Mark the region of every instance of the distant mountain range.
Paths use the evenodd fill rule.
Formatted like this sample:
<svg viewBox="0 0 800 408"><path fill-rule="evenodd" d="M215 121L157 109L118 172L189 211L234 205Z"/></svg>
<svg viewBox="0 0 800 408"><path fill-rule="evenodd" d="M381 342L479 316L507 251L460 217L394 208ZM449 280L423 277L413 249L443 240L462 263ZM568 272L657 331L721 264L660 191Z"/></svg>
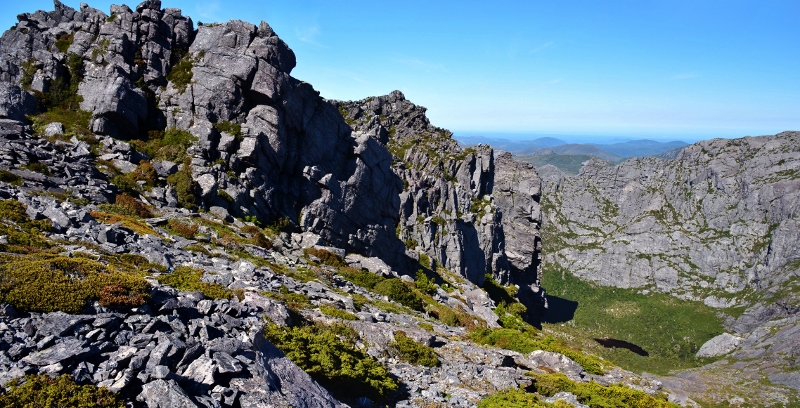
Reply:
<svg viewBox="0 0 800 408"><path fill-rule="evenodd" d="M661 154L667 151L687 146L688 143L681 141L662 142L645 139L608 144L596 143L571 143L555 137L544 137L528 140L515 140L477 136L461 136L455 135L456 139L461 143L467 146L482 144L488 144L496 149L511 152L517 154L532 154L549 149L560 154L584 154L591 155L608 160L616 161L632 157L641 157Z"/></svg>
<svg viewBox="0 0 800 408"><path fill-rule="evenodd" d="M583 162L593 157L616 163L632 157L657 156L664 158L670 158L675 156L679 150L689 144L682 141L661 142L646 139L604 144L598 143L571 143L555 137L544 137L528 140L515 140L478 136L464 136L460 137L456 135L456 139L465 146L473 146L479 144L487 144L498 150L512 152L518 160L528 161L538 167L548 164L552 164L566 172L576 174Z"/></svg>

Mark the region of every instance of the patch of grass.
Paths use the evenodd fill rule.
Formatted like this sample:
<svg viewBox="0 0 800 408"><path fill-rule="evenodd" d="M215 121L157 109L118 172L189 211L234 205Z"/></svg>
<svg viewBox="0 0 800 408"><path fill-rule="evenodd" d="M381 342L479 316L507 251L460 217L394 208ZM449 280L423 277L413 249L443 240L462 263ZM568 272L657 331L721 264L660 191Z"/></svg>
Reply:
<svg viewBox="0 0 800 408"><path fill-rule="evenodd" d="M157 278L160 283L171 286L179 290L202 292L205 297L213 299L231 299L235 293L219 284L200 281L205 271L199 269L186 266L181 266L174 269L173 273L158 276Z"/></svg>
<svg viewBox="0 0 800 408"><path fill-rule="evenodd" d="M377 283L372 290L376 293L386 296L390 299L403 305L411 309L419 311L423 311L423 301L413 290L399 278L390 278Z"/></svg>
<svg viewBox="0 0 800 408"><path fill-rule="evenodd" d="M50 231L52 223L48 220L32 220L28 218L25 205L13 199L0 201L0 235L6 235L8 242L7 244L0 244L0 251L4 252L23 253L37 252L52 247L52 245L42 233L46 231Z"/></svg>
<svg viewBox="0 0 800 408"><path fill-rule="evenodd" d="M552 374L533 374L534 382L532 387L537 392L548 397L562 391L570 392L576 396L578 401L593 408L598 407L604 408L618 407L622 408L629 407L678 408L678 404L670 403L667 399L667 395L663 393L655 396L617 384L606 386L601 385L593 381L586 383L572 381L563 374L559 373Z"/></svg>
<svg viewBox="0 0 800 408"><path fill-rule="evenodd" d="M549 295L578 302L573 319L568 326L576 329L588 339L602 337L614 338L635 344L649 353L649 357L640 356L626 349L597 349L598 354L613 361L622 367L637 372L647 372L665 375L671 370L699 366L705 362L694 357L700 346L708 340L724 331L716 311L700 302L680 300L666 294L657 293L639 294L636 290L601 286L581 280L567 271L552 267L544 269L543 284ZM560 330L559 325L547 325L556 331ZM619 305L627 305L621 314Z"/></svg>
<svg viewBox="0 0 800 408"><path fill-rule="evenodd" d="M78 385L68 373L54 378L47 375L27 376L23 379L19 378L11 381L6 390L0 394L0 406L9 407L71 407L104 408L122 408L126 406L116 394L104 388L93 385Z"/></svg>
<svg viewBox="0 0 800 408"><path fill-rule="evenodd" d="M358 317L353 314L335 307L327 305L321 305L319 308L322 313L328 316L344 320L350 320L352 321L359 320Z"/></svg>
<svg viewBox="0 0 800 408"><path fill-rule="evenodd" d="M373 358L355 347L352 335L338 335L341 331L335 327L318 324L299 327L281 327L271 324L264 328L265 337L283 352L296 364L340 400L353 403L357 398L365 396L376 402L383 402L400 387L398 382L389 374L388 370Z"/></svg>
<svg viewBox="0 0 800 408"><path fill-rule="evenodd" d="M319 259L321 263L327 265L332 266L338 268L342 268L347 266L345 260L340 256L330 251L323 249L315 248L304 248L303 251L305 255L309 256L313 256Z"/></svg>
<svg viewBox="0 0 800 408"><path fill-rule="evenodd" d="M186 149L191 146L193 142L197 141L197 138L187 131L174 128L170 128L165 131L155 130L149 130L146 140L131 140L130 143L138 151L144 153L153 160L164 160L181 163L186 157Z"/></svg>
<svg viewBox="0 0 800 408"><path fill-rule="evenodd" d="M420 365L428 367L438 367L441 363L436 353L431 347L420 344L412 339L403 331L396 331L394 334L395 340L389 344L389 349L402 360L416 365Z"/></svg>
<svg viewBox="0 0 800 408"><path fill-rule="evenodd" d="M21 63L19 68L21 72L20 86L25 90L29 90L33 80L35 74L39 68L36 59L32 58L28 60Z"/></svg>
<svg viewBox="0 0 800 408"><path fill-rule="evenodd" d="M177 90L181 93L185 92L187 86L192 82L193 76L192 68L194 64L204 57L204 51L200 51L197 55L193 56L187 53L175 64L167 75L167 80L173 84Z"/></svg>
<svg viewBox="0 0 800 408"><path fill-rule="evenodd" d="M167 223L166 229L171 233L182 237L188 239L194 239L194 238L198 231L199 227L197 224L184 222L176 219L170 219Z"/></svg>
<svg viewBox="0 0 800 408"><path fill-rule="evenodd" d="M102 211L93 210L89 212L91 216L100 222L111 225L118 224L135 232L140 235L151 235L160 236L154 229L144 222L138 217L119 214ZM110 207L103 206L103 208L118 209L118 207Z"/></svg>
<svg viewBox="0 0 800 408"><path fill-rule="evenodd" d="M123 272L112 267L90 259L78 257L74 258L58 255L38 255L21 258L14 256L5 256L0 263L0 302L7 302L21 310L40 312L62 311L68 313L81 313L88 301L97 300L104 306L124 309L143 305L149 297L150 284L139 275Z"/></svg>
<svg viewBox="0 0 800 408"><path fill-rule="evenodd" d="M477 343L493 346L526 354L536 350L543 350L563 354L582 366L585 371L592 374L603 374L606 364L596 357L571 348L564 342L558 340L551 336L542 336L532 330L524 331L503 328L499 329L477 328L470 332L470 338Z"/></svg>
<svg viewBox="0 0 800 408"><path fill-rule="evenodd" d="M102 204L98 206L100 210L107 213L114 214L137 218L149 218L153 216L152 212L149 207L142 202L124 193L116 196L114 204Z"/></svg>
<svg viewBox="0 0 800 408"><path fill-rule="evenodd" d="M264 295L277 300L283 301L289 309L297 313L304 309L308 309L312 307L312 305L308 297L301 293L290 292L286 286L282 284L279 293L269 292L265 292Z"/></svg>
<svg viewBox="0 0 800 408"><path fill-rule="evenodd" d="M346 267L339 269L338 273L344 278L354 284L365 288L366 289L371 290L379 283L385 280L385 278L381 276L366 270L360 270L350 267Z"/></svg>
<svg viewBox="0 0 800 408"><path fill-rule="evenodd" d="M167 183L173 186L178 198L178 204L183 208L193 210L197 208L196 203L196 193L198 188L197 184L192 177L191 170L191 160L186 158L182 167L179 171L171 175L167 179Z"/></svg>
<svg viewBox="0 0 800 408"><path fill-rule="evenodd" d="M41 174L42 174L46 176L51 176L51 173L48 166L42 163L33 161L25 166L23 167L27 169Z"/></svg>
<svg viewBox="0 0 800 408"><path fill-rule="evenodd" d="M572 404L566 403L560 400L556 403L550 404L541 401L536 394L528 393L521 389L515 389L511 388L483 398L478 404L478 408L540 408L549 407L564 408L573 407Z"/></svg>
<svg viewBox="0 0 800 408"><path fill-rule="evenodd" d="M241 130L241 124L233 123L229 121L225 121L221 122L215 123L212 126L220 132L225 132L235 137L235 139L241 141L243 137Z"/></svg>
<svg viewBox="0 0 800 408"><path fill-rule="evenodd" d="M9 171L4 169L0 169L0 181L5 182L11 184L15 186L21 186L23 182L22 181L21 177Z"/></svg>

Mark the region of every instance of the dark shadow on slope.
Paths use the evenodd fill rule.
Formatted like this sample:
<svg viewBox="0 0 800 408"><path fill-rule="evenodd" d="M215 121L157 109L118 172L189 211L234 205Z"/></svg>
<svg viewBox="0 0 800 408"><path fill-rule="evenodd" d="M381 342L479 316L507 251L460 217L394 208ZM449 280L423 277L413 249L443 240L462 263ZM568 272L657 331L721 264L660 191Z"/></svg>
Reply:
<svg viewBox="0 0 800 408"><path fill-rule="evenodd" d="M637 345L621 340L610 338L594 338L593 340L600 344L606 348L624 348L629 350L641 356L647 357L650 354Z"/></svg>
<svg viewBox="0 0 800 408"><path fill-rule="evenodd" d="M547 295L548 308L545 311L541 317L541 322L551 324L560 323L564 323L574 319L575 313L578 307L579 303L575 301L558 297L557 296Z"/></svg>

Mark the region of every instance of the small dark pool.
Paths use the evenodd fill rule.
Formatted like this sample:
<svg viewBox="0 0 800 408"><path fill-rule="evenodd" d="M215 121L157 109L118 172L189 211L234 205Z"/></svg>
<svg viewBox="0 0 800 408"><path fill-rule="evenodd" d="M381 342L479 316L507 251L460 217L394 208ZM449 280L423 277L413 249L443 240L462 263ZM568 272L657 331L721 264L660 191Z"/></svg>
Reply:
<svg viewBox="0 0 800 408"><path fill-rule="evenodd" d="M641 356L650 356L645 350L638 346L632 343L621 340L610 338L594 338L593 340L597 342L603 346L607 348L624 348L629 350Z"/></svg>

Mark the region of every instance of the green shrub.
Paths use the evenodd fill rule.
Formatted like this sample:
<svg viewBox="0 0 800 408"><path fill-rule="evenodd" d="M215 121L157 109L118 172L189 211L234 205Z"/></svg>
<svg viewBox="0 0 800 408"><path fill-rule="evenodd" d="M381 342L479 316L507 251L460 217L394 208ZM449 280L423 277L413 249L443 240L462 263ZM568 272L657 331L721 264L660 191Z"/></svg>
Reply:
<svg viewBox="0 0 800 408"><path fill-rule="evenodd" d="M212 125L220 132L224 132L228 133L236 138L236 140L242 140L241 124L233 123L229 121L225 121L221 122L215 123Z"/></svg>
<svg viewBox="0 0 800 408"><path fill-rule="evenodd" d="M38 162L32 162L23 167L29 170L48 176L52 176L48 166L42 163Z"/></svg>
<svg viewBox="0 0 800 408"><path fill-rule="evenodd" d="M315 248L311 248L304 248L303 251L307 256L313 256L319 258L321 263L332 266L338 268L342 268L348 266L344 259L340 256L330 251L323 249Z"/></svg>
<svg viewBox="0 0 800 408"><path fill-rule="evenodd" d="M33 252L52 247L47 239L41 232L51 230L51 224L50 220L30 220L27 214L25 205L13 199L7 200L0 200L0 235L7 235L8 244L0 244L0 251L4 252L25 253Z"/></svg>
<svg viewBox="0 0 800 408"><path fill-rule="evenodd" d="M424 293L435 294L438 288L438 287L433 280L428 277L423 270L418 270L416 274L416 278L415 283L417 288Z"/></svg>
<svg viewBox="0 0 800 408"><path fill-rule="evenodd" d="M420 253L419 255L420 259L420 263L423 267L427 268L431 268L432 266L430 257L426 254L424 253Z"/></svg>
<svg viewBox="0 0 800 408"><path fill-rule="evenodd" d="M131 140L130 143L136 150L146 154L152 160L165 160L175 162L183 162L186 157L186 151L197 139L188 131L175 128L170 128L165 131L155 130L148 131L147 140Z"/></svg>
<svg viewBox="0 0 800 408"><path fill-rule="evenodd" d="M535 394L527 393L523 390L519 389L508 389L486 397L482 399L478 405L478 408L522 408L559 407L572 407L572 404L547 404L542 402Z"/></svg>
<svg viewBox="0 0 800 408"><path fill-rule="evenodd" d="M187 159L184 163L183 168L179 171L171 175L167 178L167 182L174 188L178 197L178 202L181 207L193 210L196 208L196 199L197 183L193 180L191 172L191 162Z"/></svg>
<svg viewBox="0 0 800 408"><path fill-rule="evenodd" d="M141 161L135 170L128 175L134 182L143 181L145 186L151 187L155 186L158 178L158 175L153 165L148 161Z"/></svg>
<svg viewBox="0 0 800 408"><path fill-rule="evenodd" d="M96 261L80 257L72 258L59 255L40 255L33 257L22 258L14 257L3 257L0 267L0 302L7 302L21 310L40 312L62 311L69 313L81 313L88 301L104 299L107 304L117 307L130 307L141 306L149 296L149 283L140 276L123 272ZM113 286L119 290L109 291L108 286ZM116 296L116 301L112 301L111 295Z"/></svg>
<svg viewBox="0 0 800 408"><path fill-rule="evenodd" d="M32 83L33 78L38 69L38 65L35 59L32 58L26 61L25 61L20 64L20 72L21 74L20 85L24 90L29 90Z"/></svg>
<svg viewBox="0 0 800 408"><path fill-rule="evenodd" d="M193 223L188 223L175 219L170 219L167 223L166 229L173 234L180 236L187 239L193 239L199 230L199 226Z"/></svg>
<svg viewBox="0 0 800 408"><path fill-rule="evenodd" d="M160 283L171 286L179 290L184 291L202 292L205 297L213 299L231 299L233 292L219 284L200 281L205 271L187 266L180 266L174 269L172 273L158 276L157 278Z"/></svg>
<svg viewBox="0 0 800 408"><path fill-rule="evenodd" d="M667 408L675 408L679 406L667 401L665 395L653 396L641 391L636 390L617 384L606 386L601 385L593 381L587 383L575 382L567 378L564 374L556 373L552 374L535 374L533 387L537 392L546 396L551 396L558 392L563 391L572 393L577 397L578 401L593 408L613 408L618 407L623 408L627 407L636 408L640 407Z"/></svg>
<svg viewBox="0 0 800 408"><path fill-rule="evenodd" d="M262 294L271 298L285 302L288 308L293 311L299 313L301 310L311 308L312 305L308 297L301 293L290 292L286 286L282 284L279 293L269 292L262 293Z"/></svg>
<svg viewBox="0 0 800 408"><path fill-rule="evenodd" d="M439 215L434 215L431 220L432 222L437 224L440 226L446 226L446 222L444 218L443 217Z"/></svg>
<svg viewBox="0 0 800 408"><path fill-rule="evenodd" d="M355 347L352 339L338 337L336 326L315 325L300 327L282 327L272 324L265 327L264 332L267 339L282 351L296 364L335 396L344 401L353 401L359 397L365 396L376 402L385 401L399 386L398 382L392 378L387 369L374 359Z"/></svg>
<svg viewBox="0 0 800 408"><path fill-rule="evenodd" d="M68 373L51 379L48 375L27 376L23 379L12 380L6 391L0 394L0 406L7 407L75 407L98 408L121 408L125 407L124 403L117 395L106 389L92 385L77 385Z"/></svg>
<svg viewBox="0 0 800 408"><path fill-rule="evenodd" d="M350 267L347 267L339 269L338 273L347 280L354 284L365 288L371 290L379 283L386 279L379 275L366 270L360 270Z"/></svg>
<svg viewBox="0 0 800 408"><path fill-rule="evenodd" d="M60 110L71 111L78 111L83 98L77 93L78 87L83 78L83 61L81 56L73 53L67 55L65 63L67 70L63 75L58 77L52 81L47 91L43 93L38 91L32 91L39 102L42 111Z"/></svg>
<svg viewBox="0 0 800 408"><path fill-rule="evenodd" d="M358 320L358 317L353 314L343 310L327 305L320 305L320 311L324 314L336 318L346 320L352 320L350 321Z"/></svg>
<svg viewBox="0 0 800 408"><path fill-rule="evenodd" d="M181 93L185 92L186 88L191 82L193 78L192 68L193 70L193 64L199 61L204 56L204 51L200 51L197 55L193 57L188 53L181 58L176 64L175 63L167 76L167 80L173 84L177 90Z"/></svg>
<svg viewBox="0 0 800 408"><path fill-rule="evenodd" d="M221 198L229 204L232 204L234 200L233 199L227 192L226 190L222 189L218 189L217 194L217 196Z"/></svg>
<svg viewBox="0 0 800 408"><path fill-rule="evenodd" d="M460 326L468 329L472 329L485 326L485 321L478 320L473 316L460 309L451 307L441 304L428 302L431 308L430 313L441 322L450 326Z"/></svg>
<svg viewBox="0 0 800 408"><path fill-rule="evenodd" d="M373 291L378 294L386 296L391 300L395 301L405 306L418 311L423 311L423 303L419 296L407 285L400 278L392 278L390 279L386 279L375 285Z"/></svg>
<svg viewBox="0 0 800 408"><path fill-rule="evenodd" d="M394 333L395 340L389 344L389 348L402 360L414 364L430 367L437 367L441 364L438 356L432 348L418 343L409 337L402 331L398 331Z"/></svg>
<svg viewBox="0 0 800 408"><path fill-rule="evenodd" d="M477 343L489 345L526 354L536 350L543 350L563 354L582 366L585 371L592 374L603 374L604 363L598 358L570 348L565 344L550 336L539 336L533 330L523 331L505 328L498 329L476 328L470 332L470 338Z"/></svg>
<svg viewBox="0 0 800 408"><path fill-rule="evenodd" d="M22 186L22 179L17 175L7 170L3 169L0 172L0 181L8 183L17 186Z"/></svg>
<svg viewBox="0 0 800 408"><path fill-rule="evenodd" d="M60 35L57 39L55 43L56 48L62 53L66 53L68 49L74 40L74 34L65 33Z"/></svg>
<svg viewBox="0 0 800 408"><path fill-rule="evenodd" d="M153 216L151 210L142 202L124 193L116 196L114 204L102 204L98 206L99 210L109 213L139 218L149 218Z"/></svg>

